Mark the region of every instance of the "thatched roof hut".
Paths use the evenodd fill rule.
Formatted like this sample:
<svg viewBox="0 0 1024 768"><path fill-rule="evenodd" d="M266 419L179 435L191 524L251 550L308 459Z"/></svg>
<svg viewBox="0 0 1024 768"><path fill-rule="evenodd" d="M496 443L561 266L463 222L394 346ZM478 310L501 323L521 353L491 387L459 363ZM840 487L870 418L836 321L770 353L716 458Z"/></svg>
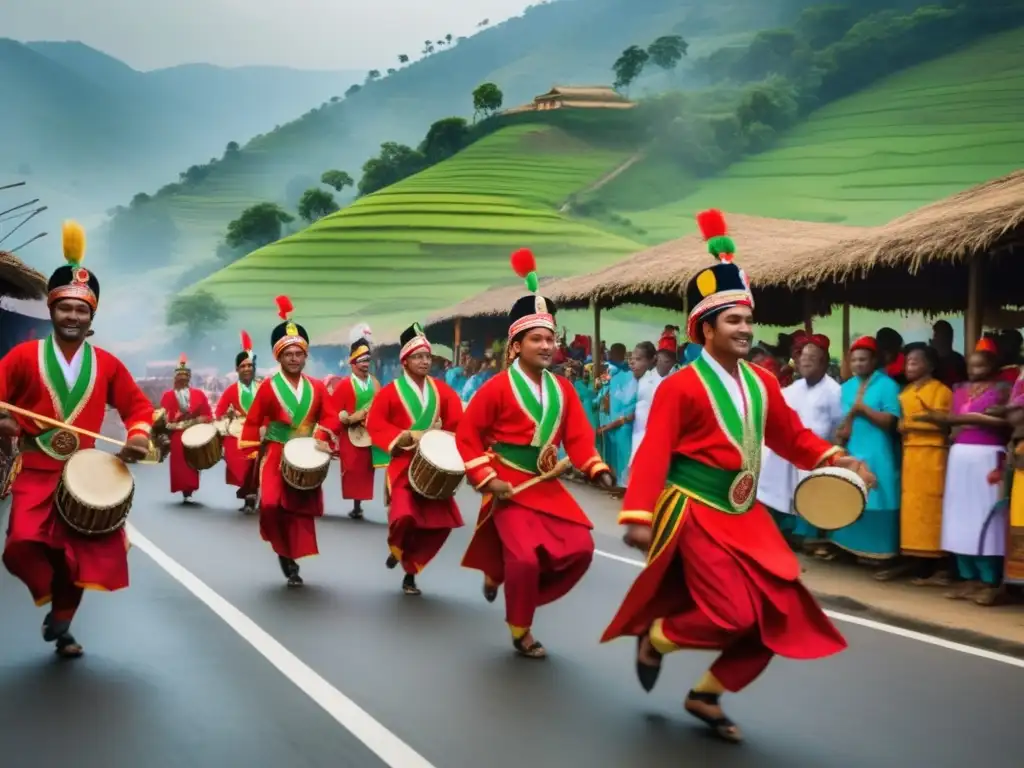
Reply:
<svg viewBox="0 0 1024 768"><path fill-rule="evenodd" d="M781 288L813 290L821 302L833 304L845 303L869 309L919 311L934 313L966 310L973 273L970 264L980 258L985 262L975 275L984 274L984 303L989 306L1024 306L1024 169L983 184L921 208L881 226L863 230L859 235L823 243L809 252L802 252L787 264L768 265L761 276L762 282Z"/></svg>
<svg viewBox="0 0 1024 768"><path fill-rule="evenodd" d="M625 304L639 304L678 311L683 311L686 285L695 274L714 263L701 236L695 233L645 250L602 270L578 277L562 279L548 295L561 307L571 308L587 305L593 298L603 309ZM726 214L730 232L737 245L737 261L747 273L754 289L758 322L773 325L798 325L804 321L805 305L798 299L801 288L765 282L765 277L786 273L787 267L800 254L816 252L866 232L865 228L842 225L795 221L737 214ZM815 313L826 313L828 308L818 307Z"/></svg>
<svg viewBox="0 0 1024 768"><path fill-rule="evenodd" d="M47 279L44 275L26 264L13 254L6 251L0 250L0 295L8 296L17 299L40 299L46 296Z"/></svg>

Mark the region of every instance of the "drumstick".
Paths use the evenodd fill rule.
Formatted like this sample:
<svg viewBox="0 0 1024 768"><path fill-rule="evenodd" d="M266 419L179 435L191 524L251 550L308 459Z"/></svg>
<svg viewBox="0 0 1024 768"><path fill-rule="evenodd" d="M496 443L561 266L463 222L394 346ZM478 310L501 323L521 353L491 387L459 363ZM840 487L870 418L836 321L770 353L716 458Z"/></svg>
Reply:
<svg viewBox="0 0 1024 768"><path fill-rule="evenodd" d="M103 441L122 448L127 447L127 443L75 426L23 409L5 402L0 401L0 410L11 412L57 428L64 429L99 441Z"/></svg>
<svg viewBox="0 0 1024 768"><path fill-rule="evenodd" d="M534 477L512 488L511 492L504 498L510 498L518 493L545 481L559 476L571 467L571 460L568 458L564 458L557 463L550 471Z"/></svg>

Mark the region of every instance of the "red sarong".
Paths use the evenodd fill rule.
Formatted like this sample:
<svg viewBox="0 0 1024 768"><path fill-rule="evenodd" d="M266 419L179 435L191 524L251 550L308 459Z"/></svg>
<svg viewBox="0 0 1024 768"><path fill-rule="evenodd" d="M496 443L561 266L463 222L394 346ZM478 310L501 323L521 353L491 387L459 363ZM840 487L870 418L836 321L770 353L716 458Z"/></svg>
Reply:
<svg viewBox="0 0 1024 768"><path fill-rule="evenodd" d="M391 553L399 560L405 573L416 574L423 570L440 550L453 529L464 525L464 521L454 500L437 500L427 499L415 493L406 480L392 487L388 517L389 522L388 543Z"/></svg>
<svg viewBox="0 0 1024 768"><path fill-rule="evenodd" d="M759 504L743 515L729 515L687 499L678 525L665 545L656 551L631 588L616 615L602 637L602 643L624 635L640 636L648 633L663 652L677 648L720 649L724 651L711 670L728 691L739 691L757 677L775 654L794 659L815 659L834 655L848 647L844 639L799 580L800 567L765 508Z"/></svg>
<svg viewBox="0 0 1024 768"><path fill-rule="evenodd" d="M248 496L257 494L258 489L258 476L252 471L252 467L256 460L247 458L253 451L242 452L238 447L238 438L231 436L226 436L223 441L223 446L225 465L225 480L226 484L237 487L236 497L243 500Z"/></svg>
<svg viewBox="0 0 1024 768"><path fill-rule="evenodd" d="M283 446L280 442L268 442L260 465L259 504L259 520L261 537L271 545L277 555L295 560L318 554L315 519L323 515L324 507L322 489L310 491L299 491L284 483L280 468Z"/></svg>
<svg viewBox="0 0 1024 768"><path fill-rule="evenodd" d="M70 620L81 598L83 589L114 591L129 587L127 555L128 541L123 529L109 535L84 537L69 529L54 509L53 500L62 470L38 469L23 467L12 488L12 501L3 561L8 571L26 585L38 606L52 602L55 618Z"/></svg>
<svg viewBox="0 0 1024 768"><path fill-rule="evenodd" d="M342 499L349 500L368 501L373 499L374 483L374 468L371 448L354 447L348 438L347 432L343 430L338 439L339 456L341 464L341 483Z"/></svg>
<svg viewBox="0 0 1024 768"><path fill-rule="evenodd" d="M185 460L182 439L183 430L175 430L170 432L170 447L168 460L170 475L170 493L193 493L200 488L200 473L188 465Z"/></svg>

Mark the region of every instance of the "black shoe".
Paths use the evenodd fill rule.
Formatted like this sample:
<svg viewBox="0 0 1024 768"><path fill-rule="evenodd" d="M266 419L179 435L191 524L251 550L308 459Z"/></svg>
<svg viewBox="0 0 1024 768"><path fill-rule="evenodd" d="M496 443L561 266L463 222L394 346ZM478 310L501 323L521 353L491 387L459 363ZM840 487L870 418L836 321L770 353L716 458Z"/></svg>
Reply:
<svg viewBox="0 0 1024 768"><path fill-rule="evenodd" d="M286 578L290 578L294 575L298 575L299 569L297 562L290 558L282 556L278 556L279 563L282 573Z"/></svg>
<svg viewBox="0 0 1024 768"><path fill-rule="evenodd" d="M42 636L45 642L49 643L56 642L60 637L68 632L70 627L70 622L66 621L54 621L52 612L47 614L43 621L42 630Z"/></svg>
<svg viewBox="0 0 1024 768"><path fill-rule="evenodd" d="M393 554L389 554L385 564L388 569L394 569L399 564L399 560Z"/></svg>
<svg viewBox="0 0 1024 768"><path fill-rule="evenodd" d="M661 668L661 664L655 665L648 664L640 659L640 650L642 646L645 635L640 635L637 640L636 674L643 689L648 693L653 690L660 674ZM658 654L659 662L662 654Z"/></svg>
<svg viewBox="0 0 1024 768"><path fill-rule="evenodd" d="M287 587L299 587L304 585L304 581L299 574L297 567L296 571L289 576L287 580Z"/></svg>
<svg viewBox="0 0 1024 768"><path fill-rule="evenodd" d="M498 587L494 585L489 584L486 578L485 578L483 586L483 595L488 603L492 603L496 600L498 593Z"/></svg>
<svg viewBox="0 0 1024 768"><path fill-rule="evenodd" d="M348 518L355 520L360 520L364 519L364 514L360 506L356 505L348 514Z"/></svg>
<svg viewBox="0 0 1024 768"><path fill-rule="evenodd" d="M65 631L56 638L55 653L62 658L69 659L79 658L84 655L84 650L74 637L70 632Z"/></svg>
<svg viewBox="0 0 1024 768"><path fill-rule="evenodd" d="M410 596L418 596L422 594L421 590L417 587L414 574L406 574L403 580L402 586L403 594Z"/></svg>

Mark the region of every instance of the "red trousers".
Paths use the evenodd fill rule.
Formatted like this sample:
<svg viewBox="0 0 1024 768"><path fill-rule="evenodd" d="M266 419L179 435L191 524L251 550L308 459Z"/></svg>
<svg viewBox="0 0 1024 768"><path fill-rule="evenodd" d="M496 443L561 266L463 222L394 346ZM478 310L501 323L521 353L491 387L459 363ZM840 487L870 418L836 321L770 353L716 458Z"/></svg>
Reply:
<svg viewBox="0 0 1024 768"><path fill-rule="evenodd" d="M342 467L341 478L342 499L364 501L372 500L374 489L374 469L371 449L352 446L345 434L339 440L339 449Z"/></svg>
<svg viewBox="0 0 1024 768"><path fill-rule="evenodd" d="M324 509L322 489L310 491L299 491L287 485L282 477L280 467L283 445L271 441L267 446L260 468L259 499L259 521L261 537L271 545L277 555L295 560L318 554L315 519L323 515Z"/></svg>
<svg viewBox="0 0 1024 768"><path fill-rule="evenodd" d="M200 473L188 465L185 461L181 429L170 432L170 447L168 460L170 476L170 493L193 493L200 488Z"/></svg>
<svg viewBox="0 0 1024 768"><path fill-rule="evenodd" d="M255 460L247 458L251 451L241 451L238 447L238 439L232 436L226 436L224 440L225 480L226 484L237 488L236 497L240 499L256 495L258 491L258 475L252 471L252 466Z"/></svg>
<svg viewBox="0 0 1024 768"><path fill-rule="evenodd" d="M127 538L123 530L102 537L82 537L67 527L53 507L53 499L61 474L60 470L22 468L12 487L12 502L3 559L6 569L26 585L37 605L51 604L55 619L71 621L86 589L113 591L128 587Z"/></svg>
<svg viewBox="0 0 1024 768"><path fill-rule="evenodd" d="M440 550L454 528L463 526L463 520L454 500L430 500L416 494L406 482L401 482L392 487L388 515L389 521L388 544L392 554L399 559L404 571L409 574L416 574L423 570Z"/></svg>
<svg viewBox="0 0 1024 768"><path fill-rule="evenodd" d="M508 501L502 503L494 514L493 523L501 543L507 623L513 628L528 629L532 626L536 609L563 597L581 580L592 562L595 545L589 528Z"/></svg>

